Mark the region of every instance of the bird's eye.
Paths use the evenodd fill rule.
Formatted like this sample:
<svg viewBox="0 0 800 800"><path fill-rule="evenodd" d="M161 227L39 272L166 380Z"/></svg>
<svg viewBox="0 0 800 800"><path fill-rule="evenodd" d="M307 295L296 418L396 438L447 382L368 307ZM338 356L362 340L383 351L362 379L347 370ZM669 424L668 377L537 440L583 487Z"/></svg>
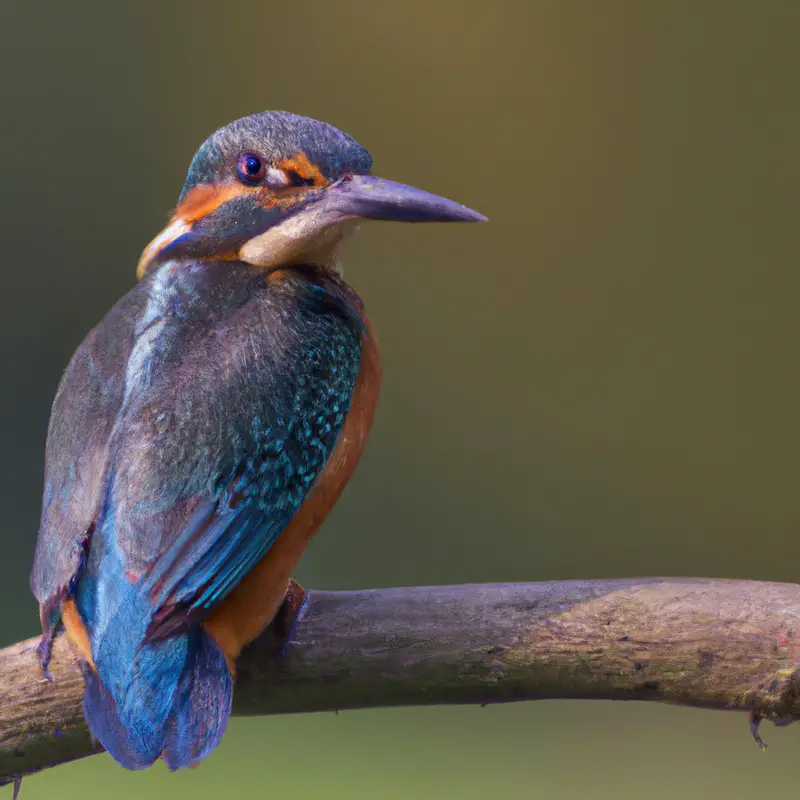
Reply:
<svg viewBox="0 0 800 800"><path fill-rule="evenodd" d="M237 167L237 173L239 177L243 182L251 185L259 182L264 178L266 171L264 163L260 157L252 153L246 153L240 156Z"/></svg>

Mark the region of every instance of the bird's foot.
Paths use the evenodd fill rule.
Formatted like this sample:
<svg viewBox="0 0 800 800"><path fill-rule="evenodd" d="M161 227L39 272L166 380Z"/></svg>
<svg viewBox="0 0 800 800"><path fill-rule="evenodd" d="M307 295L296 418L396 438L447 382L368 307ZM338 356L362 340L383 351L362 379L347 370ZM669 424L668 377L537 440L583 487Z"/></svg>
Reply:
<svg viewBox="0 0 800 800"><path fill-rule="evenodd" d="M758 711L750 711L749 714L748 719L750 731L756 743L763 752L769 747L759 733L759 727L763 717Z"/></svg>
<svg viewBox="0 0 800 800"><path fill-rule="evenodd" d="M762 751L766 750L768 746L764 739L760 736L759 729L760 723L766 718L759 712L754 710L749 712L749 725L750 731L755 741ZM773 718L767 718L771 723L777 727L783 727L792 724L796 721L794 717L790 715L784 716L777 716Z"/></svg>
<svg viewBox="0 0 800 800"><path fill-rule="evenodd" d="M56 637L55 629L51 629L44 633L37 648L40 668L41 671L47 681L52 681L53 677L49 669L49 665L52 659L53 644Z"/></svg>
<svg viewBox="0 0 800 800"><path fill-rule="evenodd" d="M279 657L284 658L297 627L307 606L308 600L306 591L295 579L290 579L284 599L278 612L273 622L275 629L281 643L279 650Z"/></svg>

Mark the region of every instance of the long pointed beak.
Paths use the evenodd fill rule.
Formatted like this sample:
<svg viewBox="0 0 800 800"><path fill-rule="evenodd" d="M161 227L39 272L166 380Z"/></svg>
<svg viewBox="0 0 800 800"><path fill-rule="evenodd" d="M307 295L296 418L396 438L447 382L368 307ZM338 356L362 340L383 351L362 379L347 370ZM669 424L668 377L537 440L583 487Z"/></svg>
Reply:
<svg viewBox="0 0 800 800"><path fill-rule="evenodd" d="M385 179L363 175L355 175L347 178L329 188L323 201L328 210L346 217L358 217L364 219L406 222L486 222L487 217L460 204L417 188Z"/></svg>
<svg viewBox="0 0 800 800"><path fill-rule="evenodd" d="M458 203L413 187L388 180L365 175L348 176L326 188L309 193L306 202L291 206L255 204L253 194L245 193L228 198L207 215L192 220L182 217L180 206L173 220L145 250L140 260L137 275L141 279L165 259L182 255L201 257L222 253L233 253L246 262L264 267L282 263L291 263L299 258L319 257L320 249L331 248L341 240L342 224L359 219L407 222L484 222L486 217Z"/></svg>

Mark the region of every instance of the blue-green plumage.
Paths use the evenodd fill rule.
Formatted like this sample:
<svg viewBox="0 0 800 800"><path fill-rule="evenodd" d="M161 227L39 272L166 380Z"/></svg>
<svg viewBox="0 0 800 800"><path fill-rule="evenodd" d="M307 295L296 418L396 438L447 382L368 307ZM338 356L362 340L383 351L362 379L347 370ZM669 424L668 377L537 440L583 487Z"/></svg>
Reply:
<svg viewBox="0 0 800 800"><path fill-rule="evenodd" d="M271 281L242 263L208 262L189 266L165 265L123 298L78 351L61 383L51 427L43 531L32 580L34 592L45 607L70 585L88 632L98 675L88 694L87 714L99 730L109 727L107 706L99 700L101 688L113 698L118 717L110 726L118 734L99 738L126 767L146 766L167 748L167 732L179 685L188 680L198 657L211 658L216 647L196 625L260 559L297 510L333 448L347 412L358 374L362 325L356 298L333 274L312 267L292 268ZM94 450L95 457L80 474L72 468L73 456ZM94 497L94 508L75 509L69 502L73 495ZM217 670L223 685L231 681L227 670ZM227 717L226 708L215 708L212 717ZM127 341L124 359L115 345ZM99 476L97 487L84 485Z"/></svg>
<svg viewBox="0 0 800 800"><path fill-rule="evenodd" d="M337 269L340 247L356 220L476 221L484 218L460 205L414 188L370 176L371 157L354 139L324 123L280 112L266 112L235 122L212 135L194 157L173 218L144 252L136 274L144 280L121 299L79 347L59 385L48 432L43 512L30 584L39 602L43 629L43 667L61 621L85 663L85 713L90 729L118 762L130 768L142 768L162 756L171 768L186 766L206 756L221 738L230 712L233 688L232 663L241 648L269 622L297 558L352 474L371 426L380 380L378 351L356 294L343 282ZM251 590L255 579L267 581L266 591ZM301 509L314 492L305 521Z"/></svg>

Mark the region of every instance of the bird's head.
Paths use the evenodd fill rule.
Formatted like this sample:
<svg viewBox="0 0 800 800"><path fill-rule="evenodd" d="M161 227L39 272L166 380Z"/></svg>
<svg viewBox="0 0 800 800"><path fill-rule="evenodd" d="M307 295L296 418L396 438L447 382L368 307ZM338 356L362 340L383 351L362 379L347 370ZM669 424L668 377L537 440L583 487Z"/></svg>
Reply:
<svg viewBox="0 0 800 800"><path fill-rule="evenodd" d="M285 112L264 112L235 121L209 137L193 158L177 207L165 229L143 251L136 274L142 278L164 262L182 258L239 260L261 268L308 262L336 268L341 244L361 219L413 222L457 221L484 221L485 217L459 204L415 188L370 176L371 158L368 152L350 137L327 124Z"/></svg>

